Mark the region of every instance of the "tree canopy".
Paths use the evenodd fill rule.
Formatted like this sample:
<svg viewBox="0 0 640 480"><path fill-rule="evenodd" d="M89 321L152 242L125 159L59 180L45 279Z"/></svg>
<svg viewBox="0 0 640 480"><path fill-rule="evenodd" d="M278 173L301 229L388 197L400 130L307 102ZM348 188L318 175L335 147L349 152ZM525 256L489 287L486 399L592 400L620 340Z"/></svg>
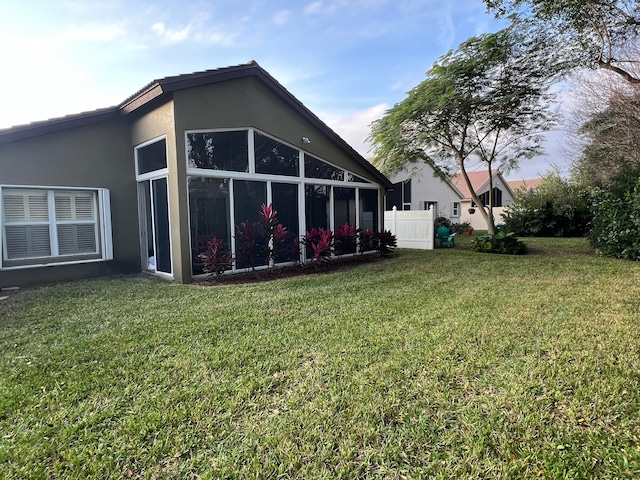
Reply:
<svg viewBox="0 0 640 480"><path fill-rule="evenodd" d="M555 48L563 53L573 67L603 68L622 76L626 81L640 85L640 78L634 70L633 65L638 62L638 42L640 38L640 4L635 0L484 0L488 10L494 12L498 17L517 13L535 22L537 29L549 32Z"/></svg>
<svg viewBox="0 0 640 480"><path fill-rule="evenodd" d="M482 161L490 171L495 165L505 172L516 166L521 159L533 157L541 151L541 133L553 125L553 115L548 107L551 99L548 90L562 66L546 47L549 43L545 37L530 29L526 23L518 21L501 31L470 38L454 50L440 58L426 74L426 79L408 93L405 99L386 112L382 118L373 122L370 137L375 155L374 163L388 174L396 173L408 164L414 162L427 162L441 176L461 172L476 204L482 205L467 175L468 163ZM493 199L491 195L488 210L479 208L492 234L494 228L492 209Z"/></svg>

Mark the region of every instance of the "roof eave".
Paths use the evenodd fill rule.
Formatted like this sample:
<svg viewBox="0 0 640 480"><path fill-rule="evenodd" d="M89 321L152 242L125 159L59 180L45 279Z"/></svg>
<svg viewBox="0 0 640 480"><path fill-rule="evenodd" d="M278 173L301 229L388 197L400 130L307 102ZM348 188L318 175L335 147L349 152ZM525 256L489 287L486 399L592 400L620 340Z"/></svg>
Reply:
<svg viewBox="0 0 640 480"><path fill-rule="evenodd" d="M110 107L104 109L76 114L47 120L24 125L20 125L0 130L0 144L6 144L19 141L24 140L38 136L50 134L78 127L97 123L117 118L121 115L118 107Z"/></svg>

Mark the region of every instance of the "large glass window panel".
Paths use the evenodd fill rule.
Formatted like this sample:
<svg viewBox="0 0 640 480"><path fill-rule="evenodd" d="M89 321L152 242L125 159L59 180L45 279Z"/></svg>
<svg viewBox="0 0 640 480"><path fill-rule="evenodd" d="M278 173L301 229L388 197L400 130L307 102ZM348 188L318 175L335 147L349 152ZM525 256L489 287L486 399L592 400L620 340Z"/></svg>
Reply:
<svg viewBox="0 0 640 480"><path fill-rule="evenodd" d="M279 262L291 261L293 257L292 252L292 248L294 244L294 240L298 238L299 228L298 203L298 186L294 184L271 183L272 193L272 201L273 207L277 212L277 217L280 223L286 228L289 233L285 240L281 251L276 259Z"/></svg>
<svg viewBox="0 0 640 480"><path fill-rule="evenodd" d="M376 190L362 188L359 192L359 226L362 230L369 229L377 233L379 227L378 210L378 191Z"/></svg>
<svg viewBox="0 0 640 480"><path fill-rule="evenodd" d="M237 268L246 268L251 266L251 262L255 266L266 265L267 261L264 249L264 240L259 240L251 260L241 258L243 243L238 232L242 222L247 222L251 225L259 223L261 205L266 203L266 182L239 180L234 180L233 186L234 196L234 203L236 254L236 264Z"/></svg>
<svg viewBox="0 0 640 480"><path fill-rule="evenodd" d="M229 179L190 177L188 181L189 196L190 229L192 260L192 271L193 275L205 273L199 255L207 250L208 243L214 236L224 242L224 248L231 250L231 244Z"/></svg>
<svg viewBox="0 0 640 480"><path fill-rule="evenodd" d="M338 234L338 228L347 224L355 226L356 220L355 188L333 187L334 203L334 211L335 233ZM351 240L346 240L340 247L336 246L336 251L340 253L354 253L356 248L356 243Z"/></svg>
<svg viewBox="0 0 640 480"><path fill-rule="evenodd" d="M295 176L299 176L299 151L293 148L283 144L271 138L256 132L254 136L255 162L256 173L280 175Z"/></svg>
<svg viewBox="0 0 640 480"><path fill-rule="evenodd" d="M385 210L392 210L394 206L399 210L402 210L403 199L402 194L402 189L403 183L399 182L393 184L392 189L387 191L385 198Z"/></svg>
<svg viewBox="0 0 640 480"><path fill-rule="evenodd" d="M136 149L138 168L138 174L144 174L150 172L167 168L166 145L166 140L163 139L151 144Z"/></svg>
<svg viewBox="0 0 640 480"><path fill-rule="evenodd" d="M330 220L330 187L317 185L305 185L305 212L306 230L308 231L314 228L328 228Z"/></svg>
<svg viewBox="0 0 640 480"><path fill-rule="evenodd" d="M340 169L310 155L306 154L304 156L304 169L305 177L312 178L333 180L344 181L344 170Z"/></svg>
<svg viewBox="0 0 640 480"><path fill-rule="evenodd" d="M248 132L245 130L236 131L193 133L187 134L188 168L198 168L216 170L247 172L249 171L248 155Z"/></svg>
<svg viewBox="0 0 640 480"><path fill-rule="evenodd" d="M349 172L347 172L347 181L350 182L369 183L371 183L369 181L364 179L364 178L357 176Z"/></svg>
<svg viewBox="0 0 640 480"><path fill-rule="evenodd" d="M404 182L403 183L403 202L406 203L411 203L411 187L412 183L410 178Z"/></svg>
<svg viewBox="0 0 640 480"><path fill-rule="evenodd" d="M335 228L341 225L347 224L355 224L356 220L355 197L355 189L353 188L334 187L334 214Z"/></svg>

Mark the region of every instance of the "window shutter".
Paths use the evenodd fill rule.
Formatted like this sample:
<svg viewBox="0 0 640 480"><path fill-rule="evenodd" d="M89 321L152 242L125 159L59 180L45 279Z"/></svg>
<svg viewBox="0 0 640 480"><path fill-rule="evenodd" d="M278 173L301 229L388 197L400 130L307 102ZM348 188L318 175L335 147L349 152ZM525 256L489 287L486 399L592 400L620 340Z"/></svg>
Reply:
<svg viewBox="0 0 640 480"><path fill-rule="evenodd" d="M6 187L0 186L0 247L3 251L0 257L0 270L4 267L2 260L14 261L71 256L70 262L76 260L73 256L92 255L88 260L95 260L98 253L103 261L113 259L111 232L111 222L109 206L109 192L105 189L89 189L73 190L68 188ZM39 266L39 262L29 262L25 265Z"/></svg>
<svg viewBox="0 0 640 480"><path fill-rule="evenodd" d="M5 222L21 222L26 221L26 212L25 199L23 195L6 194L3 196L4 218Z"/></svg>
<svg viewBox="0 0 640 480"><path fill-rule="evenodd" d="M91 193L73 193L61 192L55 194L55 209L57 221L93 221L95 217L94 212L94 195Z"/></svg>
<svg viewBox="0 0 640 480"><path fill-rule="evenodd" d="M60 255L68 255L79 254L96 253L97 248L96 244L95 225L91 224L82 225L70 224L63 224L57 226L59 250Z"/></svg>
<svg viewBox="0 0 640 480"><path fill-rule="evenodd" d="M67 194L63 194L55 193L55 212L56 220L61 221L67 221L73 219L72 210L72 199L71 195Z"/></svg>
<svg viewBox="0 0 640 480"><path fill-rule="evenodd" d="M49 234L49 225L6 225L6 232L7 256L8 260L35 257L47 257L51 255L50 239Z"/></svg>
<svg viewBox="0 0 640 480"><path fill-rule="evenodd" d="M75 220L84 220L91 221L95 219L94 212L94 196L91 194L76 194L74 198L75 202Z"/></svg>
<svg viewBox="0 0 640 480"><path fill-rule="evenodd" d="M11 222L45 222L49 220L47 195L47 192L31 191L21 192L7 189L3 195L3 199L4 221L8 223Z"/></svg>

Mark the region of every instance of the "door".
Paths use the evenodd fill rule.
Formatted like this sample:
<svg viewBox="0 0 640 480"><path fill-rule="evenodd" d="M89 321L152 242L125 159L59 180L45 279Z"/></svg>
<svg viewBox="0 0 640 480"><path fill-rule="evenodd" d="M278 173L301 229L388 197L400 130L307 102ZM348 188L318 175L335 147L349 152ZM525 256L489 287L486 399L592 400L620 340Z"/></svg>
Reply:
<svg viewBox="0 0 640 480"><path fill-rule="evenodd" d="M167 177L138 182L139 193L141 233L141 253L144 270L171 275L172 271L169 214Z"/></svg>

